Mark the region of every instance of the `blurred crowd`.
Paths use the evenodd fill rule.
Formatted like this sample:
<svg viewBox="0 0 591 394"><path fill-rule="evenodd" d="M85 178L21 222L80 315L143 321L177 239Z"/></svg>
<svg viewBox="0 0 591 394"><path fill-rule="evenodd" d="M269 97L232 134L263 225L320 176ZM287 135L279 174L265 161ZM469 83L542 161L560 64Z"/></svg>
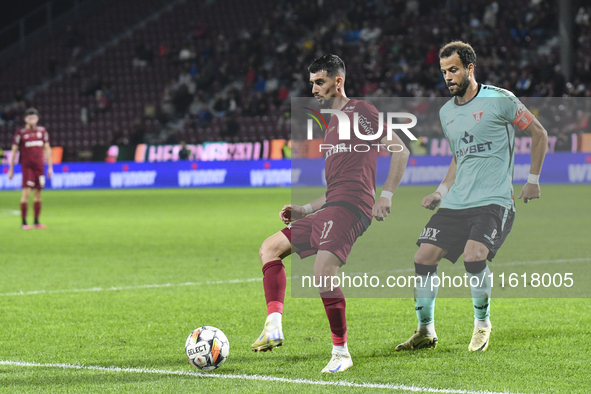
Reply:
<svg viewBox="0 0 591 394"><path fill-rule="evenodd" d="M513 1L509 0L485 1L448 0L442 1L397 0L391 1L372 0L363 2L318 0L287 1L277 1L271 17L262 21L257 29L242 31L237 37L225 37L222 32L209 32L204 22L198 22L196 30L189 35L177 55L184 71L166 88L161 106L164 121L184 115L189 124L196 127L207 125L214 117L243 116L261 116L289 110L289 97L309 96L307 66L320 54L333 53L342 57L347 65L346 92L351 97L448 97L449 93L439 72L438 48L451 40L459 39L471 43L478 55L476 76L479 82L499 86L514 92L517 96L538 97L591 97L591 5L576 10L574 33L575 62L572 77L567 82L561 69L558 33L558 5L556 1L544 0ZM588 118L589 114L585 112L581 116Z"/></svg>
<svg viewBox="0 0 591 394"><path fill-rule="evenodd" d="M272 3L274 10L257 27L230 34L219 26L209 27L206 21L197 19L183 42L162 44L157 48L150 48L143 44L137 45L132 66L139 68L150 67L155 58L165 58L179 67L179 75L166 86L160 102L146 105L146 115L158 119L164 129L187 127L197 131L215 121L223 122L222 138L238 138L241 117L268 117L283 122L289 118L290 97L310 96L307 67L316 57L328 53L338 54L347 64L346 92L349 97L448 97L449 93L439 71L438 51L440 46L457 39L469 42L477 52L476 78L480 82L503 87L522 97L591 97L591 4L576 1L573 29L574 65L571 78L566 79L560 65L560 43L558 37L558 0L445 0L369 0L364 2L349 0L281 0ZM98 110L106 112L114 98L108 87L96 76L85 81L80 95L94 95ZM21 94L16 94L14 103L0 109L0 122L6 122L25 106ZM162 134L149 139L173 142L174 135ZM583 107L574 118L589 119L590 112ZM82 123L93 113L83 109L80 115ZM432 136L440 136L439 128L433 126Z"/></svg>

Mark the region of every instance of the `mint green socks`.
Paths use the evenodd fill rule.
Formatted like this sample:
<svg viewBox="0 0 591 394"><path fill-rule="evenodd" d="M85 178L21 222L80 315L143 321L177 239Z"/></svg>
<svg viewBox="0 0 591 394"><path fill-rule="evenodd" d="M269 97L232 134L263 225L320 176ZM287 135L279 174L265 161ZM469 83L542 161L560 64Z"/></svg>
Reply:
<svg viewBox="0 0 591 394"><path fill-rule="evenodd" d="M475 262L465 262L465 266L468 273L476 321L488 321L490 314L491 283L490 270L486 263L486 260Z"/></svg>
<svg viewBox="0 0 591 394"><path fill-rule="evenodd" d="M437 296L439 286L439 282L437 279L433 284L433 277L437 277L437 265L428 266L415 263L416 278L415 293L415 309L417 316L419 327L429 325L434 322L434 314L435 300Z"/></svg>

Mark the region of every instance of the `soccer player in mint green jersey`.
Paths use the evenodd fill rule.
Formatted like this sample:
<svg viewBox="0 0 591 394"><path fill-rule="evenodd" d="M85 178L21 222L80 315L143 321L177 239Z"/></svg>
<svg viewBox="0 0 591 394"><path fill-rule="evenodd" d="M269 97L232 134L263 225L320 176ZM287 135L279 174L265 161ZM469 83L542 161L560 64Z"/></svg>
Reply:
<svg viewBox="0 0 591 394"><path fill-rule="evenodd" d="M415 288L415 308L418 320L418 328L409 340L397 346L396 351L436 347L438 339L434 328L434 307L438 289L437 266L443 257L455 263L462 253L471 288L475 318L475 325L468 349L472 351L487 351L491 330L490 313L491 279L486 260L491 261L511 230L515 211L512 183L513 173L515 127L532 136L530 175L518 198L526 202L540 197L540 187L538 181L547 147L547 133L539 122L512 93L504 89L477 83L475 76L476 55L471 45L458 41L444 45L439 54L441 71L452 97L440 110L441 125L454 155L446 176L435 192L425 197L422 206L433 211L441 202L441 207L431 218L416 241L419 248L414 258L416 274L420 277Z"/></svg>

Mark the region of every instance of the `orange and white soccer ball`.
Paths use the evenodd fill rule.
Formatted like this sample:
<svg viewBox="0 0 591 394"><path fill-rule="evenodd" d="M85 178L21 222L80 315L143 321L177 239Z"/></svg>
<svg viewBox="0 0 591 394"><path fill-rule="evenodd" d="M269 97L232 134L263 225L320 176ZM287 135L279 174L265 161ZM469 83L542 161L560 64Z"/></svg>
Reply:
<svg viewBox="0 0 591 394"><path fill-rule="evenodd" d="M203 371L211 371L220 367L227 359L229 355L230 346L227 338L223 332L216 327L208 326L203 326L194 330L189 336L186 341L185 350L187 358L192 365Z"/></svg>

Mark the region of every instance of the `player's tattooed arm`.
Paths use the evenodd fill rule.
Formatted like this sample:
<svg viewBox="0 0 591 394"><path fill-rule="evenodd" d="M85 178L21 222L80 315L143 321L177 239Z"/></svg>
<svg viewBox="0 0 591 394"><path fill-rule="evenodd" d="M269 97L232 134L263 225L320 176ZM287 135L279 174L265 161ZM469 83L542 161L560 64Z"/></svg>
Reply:
<svg viewBox="0 0 591 394"><path fill-rule="evenodd" d="M455 183L455 179L457 166L455 155L454 156L447 172L446 176L439 186L435 192L425 197L422 201L422 206L427 209L434 210L440 203L443 197Z"/></svg>
<svg viewBox="0 0 591 394"><path fill-rule="evenodd" d="M531 158L531 164L527 183L523 187L518 197L526 203L530 200L540 198L541 192L538 179L540 175L548 144L548 139L547 132L538 120L534 118L530 125L523 131L532 137Z"/></svg>
<svg viewBox="0 0 591 394"><path fill-rule="evenodd" d="M326 202L326 196L324 195L319 198L315 200L310 203L303 206L293 205L294 204L285 205L280 212L279 217L286 225L293 221L300 219L320 209Z"/></svg>

